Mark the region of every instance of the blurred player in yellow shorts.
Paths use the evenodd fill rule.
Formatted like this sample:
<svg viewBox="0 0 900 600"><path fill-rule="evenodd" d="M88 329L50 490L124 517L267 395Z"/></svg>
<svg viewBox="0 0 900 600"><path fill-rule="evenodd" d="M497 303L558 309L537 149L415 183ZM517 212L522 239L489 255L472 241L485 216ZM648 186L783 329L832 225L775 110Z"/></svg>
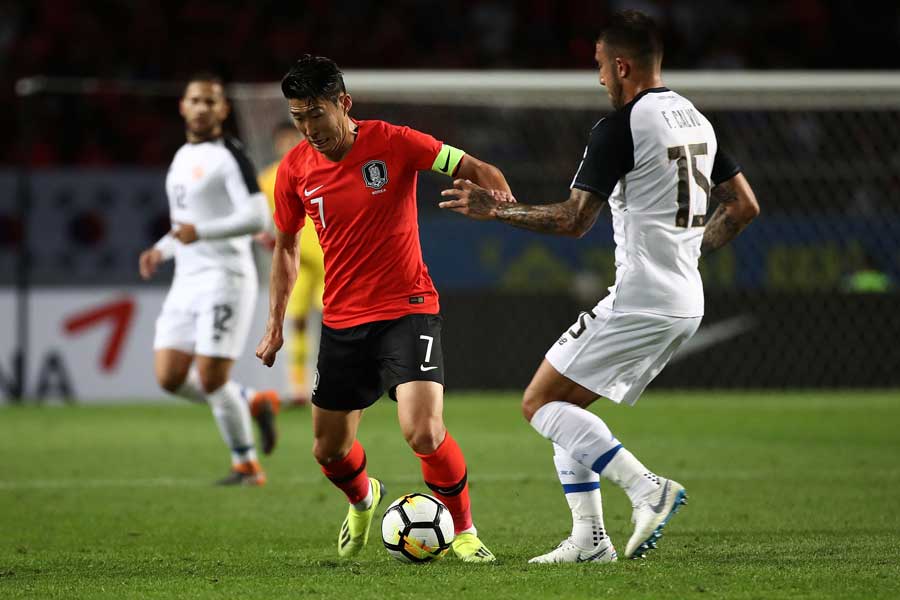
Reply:
<svg viewBox="0 0 900 600"><path fill-rule="evenodd" d="M314 227L303 227L300 237L298 275L287 309L286 315L290 322L290 333L287 337L287 347L290 359L289 369L292 403L302 405L308 404L310 398L320 326L323 305L324 273L323 254ZM273 132L273 146L278 159L259 174L259 186L269 201L270 209L274 210L274 192L277 169L281 158L304 138L290 122L286 121L276 126ZM268 232L261 241L271 248L274 240Z"/></svg>

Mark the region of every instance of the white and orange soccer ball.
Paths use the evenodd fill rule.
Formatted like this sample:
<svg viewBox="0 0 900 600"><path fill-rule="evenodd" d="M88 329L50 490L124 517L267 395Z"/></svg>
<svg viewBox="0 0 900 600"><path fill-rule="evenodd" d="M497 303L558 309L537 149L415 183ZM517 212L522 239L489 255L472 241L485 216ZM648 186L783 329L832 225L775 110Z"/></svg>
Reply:
<svg viewBox="0 0 900 600"><path fill-rule="evenodd" d="M386 510L382 519L382 537L384 545L390 555L401 561L417 563L438 560L446 554L454 538L454 524L448 509L442 502L430 495L419 493L409 493L395 500Z"/></svg>

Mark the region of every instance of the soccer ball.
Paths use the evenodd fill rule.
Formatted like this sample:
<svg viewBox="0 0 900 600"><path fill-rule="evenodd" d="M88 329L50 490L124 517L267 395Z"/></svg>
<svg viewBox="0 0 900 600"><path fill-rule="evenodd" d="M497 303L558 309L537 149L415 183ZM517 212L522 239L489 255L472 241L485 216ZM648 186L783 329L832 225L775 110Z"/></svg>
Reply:
<svg viewBox="0 0 900 600"><path fill-rule="evenodd" d="M398 498L386 510L382 519L382 537L384 545L390 555L401 561L417 563L438 560L446 554L454 537L454 526L452 518L446 506L437 499L429 495L420 493L411 493Z"/></svg>

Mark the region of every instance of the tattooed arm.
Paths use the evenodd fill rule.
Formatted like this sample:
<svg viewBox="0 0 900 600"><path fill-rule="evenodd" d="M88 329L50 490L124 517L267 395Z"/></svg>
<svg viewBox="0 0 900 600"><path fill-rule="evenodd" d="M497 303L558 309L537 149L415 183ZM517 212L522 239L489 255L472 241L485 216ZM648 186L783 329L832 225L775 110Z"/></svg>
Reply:
<svg viewBox="0 0 900 600"><path fill-rule="evenodd" d="M742 173L738 174L714 187L710 196L719 202L718 207L706 225L701 247L701 253L705 255L722 247L733 239L759 214L760 209L752 189Z"/></svg>
<svg viewBox="0 0 900 600"><path fill-rule="evenodd" d="M478 220L496 219L517 227L539 232L576 237L581 237L592 227L605 203L599 196L579 189L572 189L568 201L544 205L532 205L501 201L498 195L478 186L467 180L457 179L454 183L454 188L442 191L441 195L453 199L441 202L439 206Z"/></svg>

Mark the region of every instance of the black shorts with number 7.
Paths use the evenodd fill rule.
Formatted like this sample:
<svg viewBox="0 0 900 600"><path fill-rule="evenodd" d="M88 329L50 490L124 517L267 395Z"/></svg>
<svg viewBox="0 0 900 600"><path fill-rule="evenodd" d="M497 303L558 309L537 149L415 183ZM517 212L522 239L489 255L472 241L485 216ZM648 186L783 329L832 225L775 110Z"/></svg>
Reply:
<svg viewBox="0 0 900 600"><path fill-rule="evenodd" d="M351 410L367 408L373 404L387 391L392 399L396 401L395 390L399 384L414 381L431 381L444 384L444 367L441 340L442 317L438 315L412 314L397 319L367 323L344 329L334 329L323 324L312 401L318 407L329 410Z"/></svg>

